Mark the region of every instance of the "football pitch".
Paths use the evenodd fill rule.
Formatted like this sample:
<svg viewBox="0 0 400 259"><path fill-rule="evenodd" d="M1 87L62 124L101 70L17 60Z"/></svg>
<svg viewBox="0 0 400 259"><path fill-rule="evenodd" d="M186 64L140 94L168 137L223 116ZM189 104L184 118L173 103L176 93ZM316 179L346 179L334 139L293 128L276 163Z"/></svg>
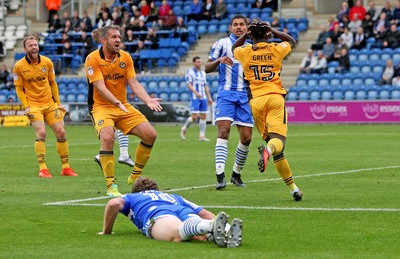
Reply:
<svg viewBox="0 0 400 259"><path fill-rule="evenodd" d="M0 258L272 258L400 258L399 226L400 210L399 194L400 186L400 125L290 125L285 154L290 164L296 183L304 193L303 201L295 202L274 167L271 159L264 174L257 171L257 146L262 142L255 129L248 160L243 171L242 178L248 187L238 188L229 183L223 191L215 190L215 176L214 153L216 130L214 126L207 126L207 135L211 142L198 142L199 127L195 126L189 127L186 142L179 138L180 125L154 125L159 135L143 175L155 179L163 191L177 193L215 213L225 211L230 217L229 222L236 217L243 219L243 242L241 247L233 249L220 248L209 242L194 241L183 243L161 242L145 238L128 219L119 214L114 227L115 235L101 236L95 234L102 229L104 207L109 198L105 197L105 180L94 158L100 147L93 126L66 126L67 136L70 147L70 165L80 177L60 177L61 166L56 150L54 135L48 127L46 143L47 149L46 162L54 178L44 179L37 177L38 167L33 149L35 136L33 128L0 128L1 188ZM126 181L131 169L125 165L115 164L118 189L125 194L131 189ZM226 175L230 175L234 160L234 151L238 141L237 129L232 127L226 171ZM131 136L129 152L133 156L139 139ZM118 158L119 150L116 141L114 157Z"/></svg>

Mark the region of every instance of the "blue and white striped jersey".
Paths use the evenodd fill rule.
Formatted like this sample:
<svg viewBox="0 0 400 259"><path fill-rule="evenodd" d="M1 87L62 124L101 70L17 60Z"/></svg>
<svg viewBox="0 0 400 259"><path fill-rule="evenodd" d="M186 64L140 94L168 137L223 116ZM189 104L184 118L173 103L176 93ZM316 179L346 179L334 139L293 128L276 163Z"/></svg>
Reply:
<svg viewBox="0 0 400 259"><path fill-rule="evenodd" d="M148 191L144 191L137 193L132 193L121 196L122 200L123 198L125 202L123 209L119 212L130 218L129 219L137 226L137 228L143 232L143 226L150 221L157 212L159 207L165 208L165 206L171 206L177 210L181 210L185 208L189 210L192 214L198 214L203 208L189 201L178 195L174 194L170 194L159 191L153 190Z"/></svg>
<svg viewBox="0 0 400 259"><path fill-rule="evenodd" d="M206 74L204 70L200 70L200 71L194 68L192 68L187 70L185 77L186 83L191 84L195 90L201 94L203 98L197 98L195 94L191 91L191 100L196 99L207 99L207 96L205 90L205 86L207 85Z"/></svg>
<svg viewBox="0 0 400 259"><path fill-rule="evenodd" d="M243 74L243 69L240 63L233 56L231 49L233 44L238 38L232 34L228 37L222 38L216 41L212 47L209 58L213 61L221 57L228 56L233 60L233 66L228 65L220 63L218 68L219 72L219 86L218 91L224 90L231 91L242 92L247 93L246 85L244 81Z"/></svg>

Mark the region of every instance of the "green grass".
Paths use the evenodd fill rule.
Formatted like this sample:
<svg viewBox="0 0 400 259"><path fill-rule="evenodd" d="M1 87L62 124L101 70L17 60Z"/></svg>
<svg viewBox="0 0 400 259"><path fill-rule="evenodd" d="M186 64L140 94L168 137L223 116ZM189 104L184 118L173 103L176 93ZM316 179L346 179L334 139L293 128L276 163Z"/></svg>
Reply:
<svg viewBox="0 0 400 259"><path fill-rule="evenodd" d="M229 184L225 190L215 191L214 152L216 128L209 125L207 132L211 142L198 142L198 127L189 128L186 142L179 139L179 126L156 125L158 138L149 162L145 169L145 175L157 180L162 190L171 190L207 208L215 213L224 209L232 218L238 217L244 220L243 245L236 249L221 249L210 243L197 242L175 243L163 242L147 239L122 215L117 218L114 228L115 236L96 236L102 227L104 205L108 199L91 200L59 206L43 204L49 203L100 197L105 195L104 178L93 158L100 148L93 126L67 126L67 135L70 146L70 163L80 177L70 178L59 176L61 168L55 145L54 135L49 129L47 135L47 163L54 177L50 179L37 178L38 168L33 149L34 139L34 128L0 128L1 185L0 190L1 221L0 228L0 258L237 258L399 258L400 247L398 222L400 215L399 195L400 185L400 131L398 125L353 125L291 126L285 152L297 184L305 194L303 201L295 203L290 196L289 191L277 174L271 160L264 175L259 173L256 166L258 155L256 147L262 142L255 130L250 153L242 178L247 184L247 188L237 188ZM130 172L129 167L116 163L117 180L121 192L130 192L126 180ZM232 170L234 150L238 142L237 130L233 127L230 140L227 174ZM130 152L133 156L138 139L131 137ZM115 154L119 152L116 144ZM95 206L77 206L84 204Z"/></svg>

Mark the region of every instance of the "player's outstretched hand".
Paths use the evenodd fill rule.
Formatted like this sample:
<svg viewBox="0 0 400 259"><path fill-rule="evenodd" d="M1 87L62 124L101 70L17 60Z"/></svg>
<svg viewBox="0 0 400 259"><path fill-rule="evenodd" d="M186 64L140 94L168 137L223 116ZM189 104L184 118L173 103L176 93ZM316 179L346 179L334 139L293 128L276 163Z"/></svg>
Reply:
<svg viewBox="0 0 400 259"><path fill-rule="evenodd" d="M153 98L148 101L150 102L147 102L147 105L151 110L159 112L162 110L162 106L160 105L160 101L162 101L162 99L158 98Z"/></svg>

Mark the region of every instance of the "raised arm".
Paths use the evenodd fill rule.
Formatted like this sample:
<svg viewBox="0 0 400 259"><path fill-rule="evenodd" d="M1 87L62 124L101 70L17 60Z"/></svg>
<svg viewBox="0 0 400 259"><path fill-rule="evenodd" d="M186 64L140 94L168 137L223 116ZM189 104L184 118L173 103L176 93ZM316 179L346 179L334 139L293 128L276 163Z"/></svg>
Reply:
<svg viewBox="0 0 400 259"><path fill-rule="evenodd" d="M271 28L271 33L276 37L282 40L283 41L287 41L291 46L291 47L295 46L297 42L296 41L293 37L286 33L281 31L279 31L273 28Z"/></svg>
<svg viewBox="0 0 400 259"><path fill-rule="evenodd" d="M205 65L205 72L208 73L216 71L217 68L220 63L226 64L232 67L233 63L232 59L226 56L223 57L221 57L215 60L208 59L207 63Z"/></svg>

